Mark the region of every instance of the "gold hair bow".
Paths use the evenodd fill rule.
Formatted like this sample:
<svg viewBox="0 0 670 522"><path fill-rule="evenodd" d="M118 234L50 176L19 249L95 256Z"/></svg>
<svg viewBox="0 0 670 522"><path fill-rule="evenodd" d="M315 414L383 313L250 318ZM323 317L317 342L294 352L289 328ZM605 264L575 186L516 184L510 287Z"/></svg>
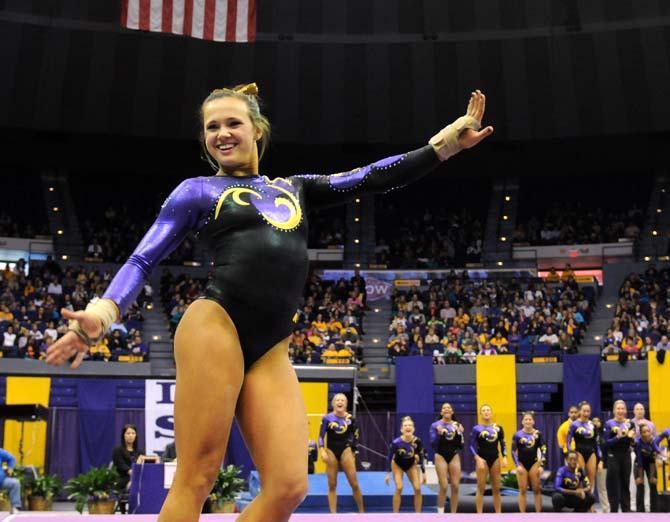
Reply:
<svg viewBox="0 0 670 522"><path fill-rule="evenodd" d="M256 83L248 83L250 84L245 84L240 86L235 89L235 92L241 93L247 95L257 96L259 92L258 87Z"/></svg>

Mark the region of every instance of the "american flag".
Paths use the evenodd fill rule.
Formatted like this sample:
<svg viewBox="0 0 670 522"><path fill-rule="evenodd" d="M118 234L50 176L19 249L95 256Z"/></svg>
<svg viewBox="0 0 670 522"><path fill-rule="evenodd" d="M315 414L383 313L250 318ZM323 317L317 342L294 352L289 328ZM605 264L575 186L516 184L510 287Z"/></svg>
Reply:
<svg viewBox="0 0 670 522"><path fill-rule="evenodd" d="M256 32L256 0L122 0L121 9L121 26L131 29L158 32L165 32L208 40L236 42L250 42L255 40Z"/></svg>

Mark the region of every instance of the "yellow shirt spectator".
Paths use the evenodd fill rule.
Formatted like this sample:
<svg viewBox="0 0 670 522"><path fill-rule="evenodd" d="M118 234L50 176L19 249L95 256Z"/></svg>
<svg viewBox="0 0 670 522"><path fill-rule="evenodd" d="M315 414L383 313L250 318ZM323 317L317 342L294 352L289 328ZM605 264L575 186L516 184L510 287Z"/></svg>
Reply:
<svg viewBox="0 0 670 522"><path fill-rule="evenodd" d="M338 351L332 346L330 346L321 353L321 357L322 361L326 364L338 364Z"/></svg>
<svg viewBox="0 0 670 522"><path fill-rule="evenodd" d="M498 337L496 336L489 341L491 345L492 345L499 349L499 348L507 345L508 344L508 340L506 338L502 337Z"/></svg>
<svg viewBox="0 0 670 522"><path fill-rule="evenodd" d="M338 320L336 319L332 319L328 324L328 330L332 332L341 332L343 328L343 324Z"/></svg>
<svg viewBox="0 0 670 522"><path fill-rule="evenodd" d="M562 281L567 281L575 278L575 272L570 267L566 267L563 272L561 276Z"/></svg>
<svg viewBox="0 0 670 522"><path fill-rule="evenodd" d="M562 423L557 431L557 438L559 446L564 454L568 453L567 452L567 446L566 448L567 441L567 437L570 426L573 421L570 417ZM575 450L575 443L574 438L571 442L571 450Z"/></svg>
<svg viewBox="0 0 670 522"><path fill-rule="evenodd" d="M560 281L560 277L555 268L551 268L549 272L545 278L545 281L550 282L558 282Z"/></svg>
<svg viewBox="0 0 670 522"><path fill-rule="evenodd" d="M108 343L106 338L99 344L91 347L89 352L91 356L99 354L106 360L109 360L111 357L111 352L108 347Z"/></svg>
<svg viewBox="0 0 670 522"><path fill-rule="evenodd" d="M351 326L350 325L351 332L357 335L358 335L358 333L355 327ZM346 328L342 328L340 331L340 336L344 335L346 332Z"/></svg>
<svg viewBox="0 0 670 522"><path fill-rule="evenodd" d="M350 351L344 348L343 348L339 350L338 349L337 355L338 363L343 364L350 364L352 355Z"/></svg>

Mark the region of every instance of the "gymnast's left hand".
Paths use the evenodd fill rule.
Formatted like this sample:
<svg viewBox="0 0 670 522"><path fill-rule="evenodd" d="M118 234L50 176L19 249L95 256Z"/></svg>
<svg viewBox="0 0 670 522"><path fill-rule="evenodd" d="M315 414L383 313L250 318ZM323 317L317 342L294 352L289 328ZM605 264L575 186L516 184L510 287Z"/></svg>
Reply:
<svg viewBox="0 0 670 522"><path fill-rule="evenodd" d="M484 139L492 134L494 130L492 126L488 126L478 131L468 128L464 129L460 134L458 140L459 144L462 149L469 149L477 145ZM475 90L471 95L465 116L471 116L481 125L485 111L486 103L486 96L479 90Z"/></svg>

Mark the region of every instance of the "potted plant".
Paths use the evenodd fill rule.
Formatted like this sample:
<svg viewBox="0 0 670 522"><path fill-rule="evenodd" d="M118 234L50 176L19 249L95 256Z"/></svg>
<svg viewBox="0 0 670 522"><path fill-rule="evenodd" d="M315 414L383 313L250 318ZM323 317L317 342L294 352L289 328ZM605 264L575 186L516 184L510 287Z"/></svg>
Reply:
<svg viewBox="0 0 670 522"><path fill-rule="evenodd" d="M245 481L239 477L242 468L231 464L225 468L220 469L209 497L212 513L235 513L235 497L243 488Z"/></svg>
<svg viewBox="0 0 670 522"><path fill-rule="evenodd" d="M69 493L68 498L76 500L76 510L82 514L84 505L88 504L88 510L90 514L110 514L114 513L116 505L116 497L119 492L118 486L119 476L116 469L103 466L99 468L92 468L88 471L73 478L68 481L65 486L65 490Z"/></svg>
<svg viewBox="0 0 670 522"><path fill-rule="evenodd" d="M502 475L501 486L504 488L515 489L519 489L517 477L515 473L508 472L508 473Z"/></svg>
<svg viewBox="0 0 670 522"><path fill-rule="evenodd" d="M53 497L61 490L61 480L55 475L42 475L31 481L27 491L30 511L52 511Z"/></svg>
<svg viewBox="0 0 670 522"><path fill-rule="evenodd" d="M0 512L9 512L11 509L10 499L9 499L7 491L5 490L0 489Z"/></svg>

